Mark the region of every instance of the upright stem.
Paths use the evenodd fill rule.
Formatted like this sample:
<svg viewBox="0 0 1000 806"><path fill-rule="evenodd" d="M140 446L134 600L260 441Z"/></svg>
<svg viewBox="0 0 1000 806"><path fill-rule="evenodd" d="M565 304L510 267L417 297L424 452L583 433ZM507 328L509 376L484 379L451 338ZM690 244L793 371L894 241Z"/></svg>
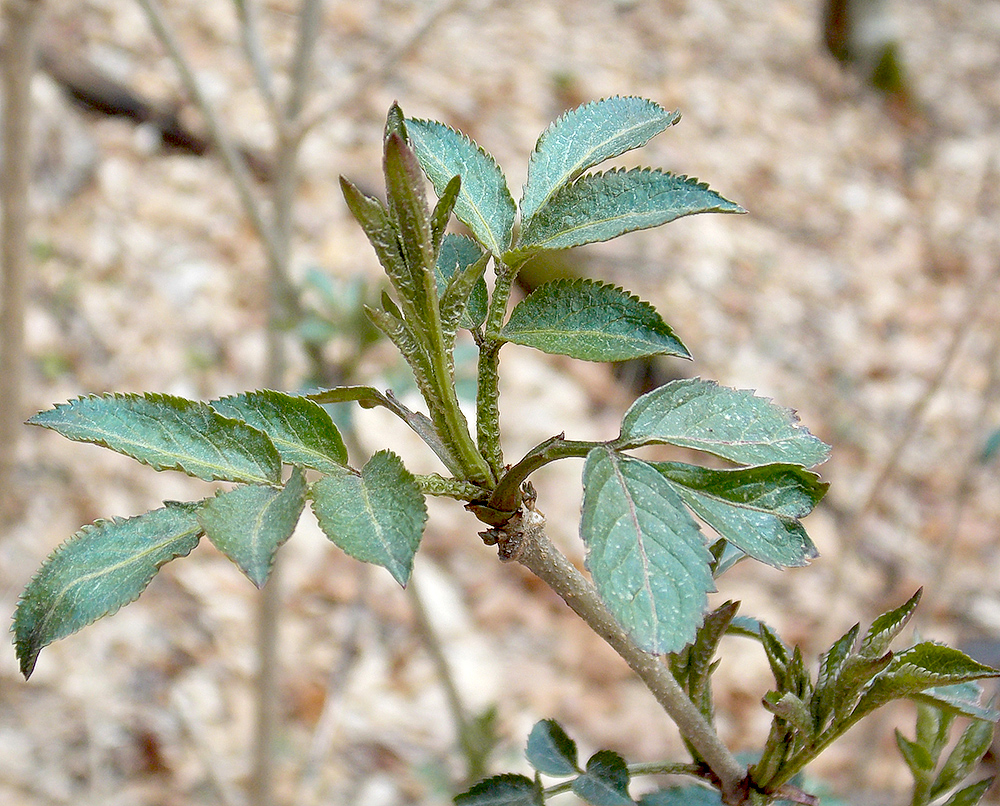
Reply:
<svg viewBox="0 0 1000 806"><path fill-rule="evenodd" d="M715 778L725 804L741 804L747 802L747 770L733 756L719 738L717 733L687 696L666 666L658 659L642 650L633 642L604 605L594 587L549 540L544 531L544 517L529 509L514 519L505 531L507 545L501 540L501 558L518 561L547 584L603 639L617 652L640 677L685 737L705 761Z"/></svg>
<svg viewBox="0 0 1000 806"><path fill-rule="evenodd" d="M29 254L27 233L30 214L28 202L31 170L31 109L30 86L36 55L36 32L42 5L41 0L7 0L3 14L6 32L2 56L4 110L3 119L3 160L0 178L0 205L2 209L2 284L0 288L0 378L2 382L2 399L0 403L0 490L9 491L11 474L16 462L16 447L23 417L22 406L24 366L24 316Z"/></svg>

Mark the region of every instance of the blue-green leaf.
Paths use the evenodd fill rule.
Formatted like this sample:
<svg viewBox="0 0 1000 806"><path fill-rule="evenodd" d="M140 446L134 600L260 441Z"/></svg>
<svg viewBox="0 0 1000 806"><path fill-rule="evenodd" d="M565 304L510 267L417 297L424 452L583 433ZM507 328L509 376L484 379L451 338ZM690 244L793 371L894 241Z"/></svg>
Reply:
<svg viewBox="0 0 1000 806"><path fill-rule="evenodd" d="M587 564L603 601L640 647L656 655L679 651L693 640L707 608L707 593L715 589L709 565L712 559L698 528L667 480L653 466L599 446L588 454L583 473L584 495L580 532L588 550Z"/></svg>
<svg viewBox="0 0 1000 806"><path fill-rule="evenodd" d="M594 242L606 241L632 231L659 226L684 216L703 212L744 213L742 206L729 201L696 179L649 169L635 169L583 175L571 184L564 186L523 226L514 251L563 249Z"/></svg>
<svg viewBox="0 0 1000 806"><path fill-rule="evenodd" d="M137 599L164 563L189 553L199 542L201 530L194 505L169 504L165 507L125 520L99 521L82 529L53 552L28 585L20 598L14 618L15 644L22 674L27 678L31 673L41 649L56 640L67 636Z"/></svg>
<svg viewBox="0 0 1000 806"><path fill-rule="evenodd" d="M681 463L666 462L654 464L686 504L721 536L755 559L777 567L802 566L819 554L798 519L807 515L825 494L828 484L822 483L816 475L796 465L778 464L728 470L716 470Z"/></svg>
<svg viewBox="0 0 1000 806"><path fill-rule="evenodd" d="M829 447L799 424L794 412L776 405L770 400L754 396L753 392L721 386L714 382L697 378L673 381L637 399L623 418L621 440L630 446L658 443L666 443L708 452L739 464L754 465L785 463L811 467L825 461L829 454Z"/></svg>
<svg viewBox="0 0 1000 806"><path fill-rule="evenodd" d="M591 361L620 361L662 354L689 358L688 351L652 306L614 286L590 280L560 280L542 285L516 306L500 334L506 340L546 352Z"/></svg>
<svg viewBox="0 0 1000 806"><path fill-rule="evenodd" d="M276 552L289 538L294 530L305 503L306 485L302 472L296 467L283 489L268 486L244 485L217 495L205 501L198 515L199 522L210 542L237 565L256 587L262 587L270 574Z"/></svg>
<svg viewBox="0 0 1000 806"><path fill-rule="evenodd" d="M488 291L483 275L489 254L484 252L475 241L467 237L447 233L444 238L437 258L436 275L438 292L441 297L441 308L442 326L446 332L454 332L454 327L462 327L471 330L481 326L486 319L488 303ZM457 320L453 322L456 306L459 314ZM453 281L457 274L460 280Z"/></svg>
<svg viewBox="0 0 1000 806"><path fill-rule="evenodd" d="M82 397L33 416L27 423L51 429L72 440L95 443L131 457L158 470L173 469L206 480L225 480L237 482L277 484L280 480L281 464L277 450L264 433L242 422L222 416L207 404L169 395L147 393L141 396L132 394Z"/></svg>
<svg viewBox="0 0 1000 806"><path fill-rule="evenodd" d="M626 763L620 755L610 750L597 751L588 761L585 771L572 782L572 792L595 806L633 806L634 802L628 792L630 777Z"/></svg>
<svg viewBox="0 0 1000 806"><path fill-rule="evenodd" d="M556 190L580 176L584 171L618 155L639 147L680 119L679 112L670 112L654 102L643 98L617 96L581 106L568 112L548 127L538 140L529 162L526 184L520 206L522 221L526 222L546 204Z"/></svg>
<svg viewBox="0 0 1000 806"><path fill-rule="evenodd" d="M454 211L456 217L469 227L477 239L496 256L504 254L510 246L512 229L516 211L514 202L502 173L495 160L467 136L438 122L411 118L406 121L407 131L421 166L431 181L438 196L442 195L454 176L461 175L461 185Z"/></svg>
<svg viewBox="0 0 1000 806"><path fill-rule="evenodd" d="M928 688L911 697L913 700L949 714L994 722L1000 721L1000 712L991 706L981 704L982 688L976 681L952 685Z"/></svg>
<svg viewBox="0 0 1000 806"><path fill-rule="evenodd" d="M717 789L693 785L685 787L669 787L652 792L642 796L639 801L640 806L723 806L720 793Z"/></svg>
<svg viewBox="0 0 1000 806"><path fill-rule="evenodd" d="M529 763L539 772L551 776L567 777L578 773L577 749L575 743L555 720L548 719L537 722L533 727L527 740L526 757Z"/></svg>
<svg viewBox="0 0 1000 806"><path fill-rule="evenodd" d="M544 800L540 786L526 776L509 773L495 776L480 782L467 791L454 797L454 803L458 806L543 806Z"/></svg>
<svg viewBox="0 0 1000 806"><path fill-rule="evenodd" d="M365 465L360 474L344 467L312 484L310 493L313 508L322 529L329 539L348 554L356 559L385 567L402 586L408 581L427 517L426 506L415 478L406 470L398 456L389 451L380 451Z"/></svg>
<svg viewBox="0 0 1000 806"><path fill-rule="evenodd" d="M300 465L324 472L328 472L347 463L347 451L340 433L330 416L322 407L305 397L268 390L243 393L211 401L209 405L224 416L240 420L267 434L285 463Z"/></svg>

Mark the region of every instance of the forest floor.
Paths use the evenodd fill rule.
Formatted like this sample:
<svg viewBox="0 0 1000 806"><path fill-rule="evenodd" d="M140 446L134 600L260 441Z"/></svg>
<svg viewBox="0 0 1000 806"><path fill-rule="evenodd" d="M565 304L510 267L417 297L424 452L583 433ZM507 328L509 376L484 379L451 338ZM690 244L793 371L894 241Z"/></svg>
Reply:
<svg viewBox="0 0 1000 806"><path fill-rule="evenodd" d="M655 304L696 357L665 369L756 391L798 411L804 425L834 447L822 471L832 490L805 524L822 555L809 567L781 572L745 562L724 577L714 601L741 599L743 613L767 620L811 662L841 634L926 587L915 622L919 635L987 650L1000 644L1000 459L981 456L1000 419L1000 4L914 0L894 6L916 102L903 116L834 62L821 46L819 2L464 0L429 19L424 2L331 0L325 7L312 108L326 115L305 143L295 223L295 276L302 282L314 268L344 284L358 275L378 289L378 264L342 202L337 179L342 173L374 192L380 187L380 134L388 105L459 127L496 156L512 188L521 188L529 152L543 127L570 106L615 94L643 95L682 112L682 121L627 160L696 176L751 211L747 216L697 216L576 253L588 275L612 280ZM219 160L164 153L145 128L79 111L40 75L33 267L27 336L31 364L26 415L81 394L151 390L207 399L262 385L266 307L265 260ZM12 648L0 653L0 803L129 806L242 805L252 741L256 589L206 541L190 558L167 565L137 603L44 651L30 682L21 681ZM444 695L414 624L412 603L387 574L344 557L306 516L282 555L280 804L444 804L457 767ZM432 500L430 523L414 576L470 708L497 707L502 740L495 769L524 771L523 741L535 720L556 717L586 752L611 747L636 762L682 755L676 732L621 661L540 584L497 559L477 537L478 523L458 506ZM84 524L210 494L212 487L176 474L159 474L107 451L25 428L15 497L21 504L0 542L0 610L12 613L21 589L47 554ZM583 440L612 438L632 394L605 369L509 347L504 354L503 418L513 428L508 457L556 433ZM178 77L134 3L51 3L44 36L155 99L182 99ZM270 125L240 48L232 2L165 3L204 85L235 137L267 154ZM912 708L903 704L849 734L813 770L825 788L859 804L901 802L907 785L891 729L912 733ZM728 638L717 677L719 725L725 740L742 752L759 747L769 728L760 700L771 680L758 645ZM554 539L581 566L579 462L541 473L536 487ZM355 418L358 455L391 445L417 473L440 470L393 422L368 411ZM297 2L263 2L262 27L279 66L287 59ZM377 347L354 378L388 387L404 377L389 352ZM317 369L293 333L287 387L297 388ZM321 353L328 367L341 360L350 340L338 336ZM386 55L408 41L401 61L385 66Z"/></svg>

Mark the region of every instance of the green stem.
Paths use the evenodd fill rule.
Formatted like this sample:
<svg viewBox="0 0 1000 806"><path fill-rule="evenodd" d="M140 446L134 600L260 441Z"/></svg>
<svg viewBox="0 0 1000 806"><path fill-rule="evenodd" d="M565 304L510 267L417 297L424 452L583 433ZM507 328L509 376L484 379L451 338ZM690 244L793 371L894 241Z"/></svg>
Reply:
<svg viewBox="0 0 1000 806"><path fill-rule="evenodd" d="M649 762L626 765L630 778L646 775L685 775L702 778L704 777L704 768L694 764L663 762ZM542 791L545 799L560 794L571 791L574 779L572 779L547 787Z"/></svg>
<svg viewBox="0 0 1000 806"><path fill-rule="evenodd" d="M496 479L503 474L504 465L500 434L499 411L499 351L504 343L499 334L504 322L511 292L518 267L509 266L498 260L495 265L496 281L488 308L483 337L479 345L477 400L477 439L479 451L489 464Z"/></svg>

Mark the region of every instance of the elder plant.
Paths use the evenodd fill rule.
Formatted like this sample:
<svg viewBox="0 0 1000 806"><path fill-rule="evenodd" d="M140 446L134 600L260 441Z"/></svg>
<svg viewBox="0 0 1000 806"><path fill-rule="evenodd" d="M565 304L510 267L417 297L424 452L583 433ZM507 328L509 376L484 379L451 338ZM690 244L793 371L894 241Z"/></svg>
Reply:
<svg viewBox="0 0 1000 806"><path fill-rule="evenodd" d="M523 195L516 204L496 160L469 138L438 122L407 118L393 105L383 134L386 204L341 179L345 201L371 243L394 291L365 312L408 362L427 411L411 410L389 391L349 385L307 395L258 390L206 402L153 393L80 397L28 420L77 441L98 443L153 467L235 485L197 502L173 502L133 518L95 521L55 550L25 589L13 621L21 672L30 675L42 648L135 600L164 563L189 554L205 536L258 587L265 585L276 554L308 504L327 538L352 557L384 567L402 586L408 582L427 519L425 495L444 496L462 503L488 527L480 535L507 562L519 562L553 588L639 675L683 735L690 759L632 766L610 749L598 752L581 767L574 743L554 721L541 721L531 733L526 754L535 776L506 774L487 779L455 798L463 804L538 804L566 790L597 806L632 805L631 777L667 773L692 777L695 787L662 789L641 799L646 804L813 802L796 777L820 752L860 719L895 698L913 698L923 703L916 740L898 739L922 793L974 805L986 790L982 782L958 788L986 748L997 713L979 704L977 680L999 674L953 649L931 642L889 649L914 612L920 594L877 619L862 637L857 624L821 656L816 672L766 624L738 615L735 601L708 611L708 596L726 570L745 557L776 567L802 566L818 554L801 523L828 489L812 469L826 460L829 448L799 423L794 413L754 394L697 378L673 381L634 400L615 439L590 442L554 435L511 463L502 451L498 382L502 347L508 342L578 359L610 362L661 355L689 358L688 349L653 307L618 287L593 280L561 280L542 285L509 311L512 286L520 268L537 254L605 240L699 212L741 213L745 210L694 179L654 169L590 171L605 161L642 146L678 121L679 115L640 97L613 97L571 110L542 133L530 158ZM716 733L711 683L720 641L729 634L758 640L774 673L775 685L761 704L774 715L769 737L753 764L737 761ZM356 469L324 404L348 402L384 407L405 422L440 460L445 473L414 476L388 445ZM552 461L583 458L580 536L586 546L588 579L551 544L529 476ZM478 349L476 423L470 428L455 388L454 347L458 330L469 330ZM725 460L725 469L635 458L630 451L652 444L676 445ZM932 776L956 714L978 725L943 779ZM471 236L448 231L453 216L465 225ZM431 206L424 193L427 178L438 196ZM492 266L492 290L483 278Z"/></svg>

